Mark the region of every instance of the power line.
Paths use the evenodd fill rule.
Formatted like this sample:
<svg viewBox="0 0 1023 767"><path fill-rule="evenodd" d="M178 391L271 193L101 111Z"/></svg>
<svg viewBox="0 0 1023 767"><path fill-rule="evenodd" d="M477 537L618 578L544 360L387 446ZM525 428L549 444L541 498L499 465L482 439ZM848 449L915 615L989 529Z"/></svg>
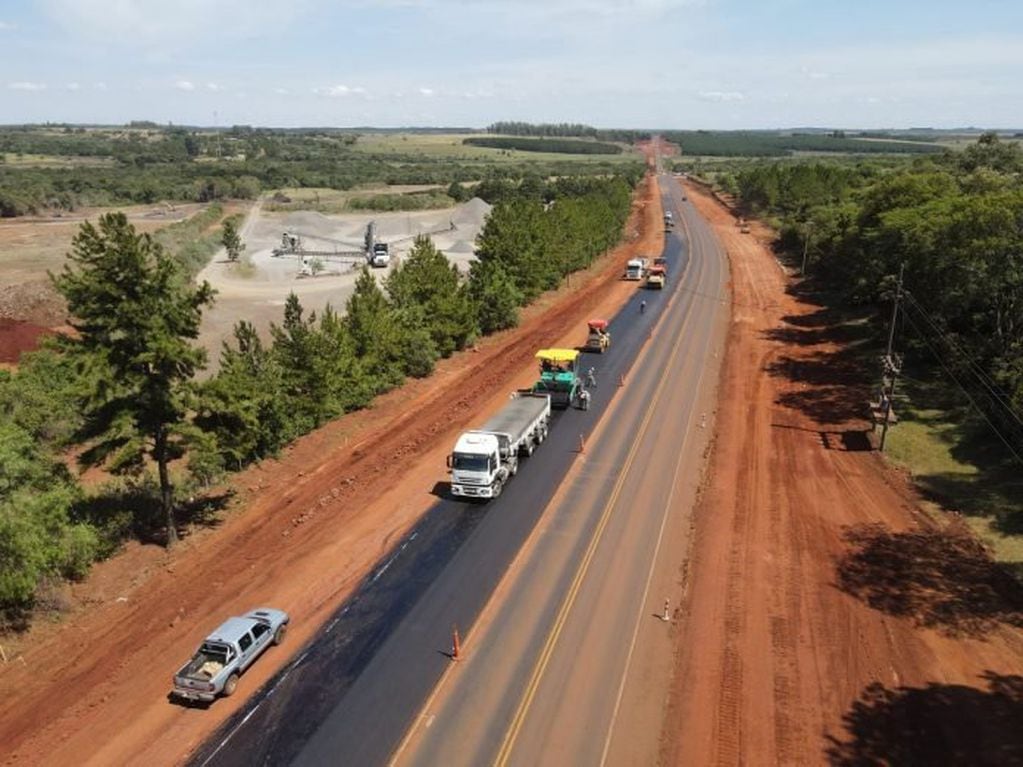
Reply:
<svg viewBox="0 0 1023 767"><path fill-rule="evenodd" d="M951 336L940 328L914 296L907 291L905 295L910 299L914 308L920 313L923 318L948 346L965 360L968 365L968 370L976 376L981 384L995 400L1019 425L1023 428L1023 418L1015 410L1012 405L998 389L997 383L987 374L976 360L969 355Z"/></svg>
<svg viewBox="0 0 1023 767"><path fill-rule="evenodd" d="M903 316L914 328L931 351L939 363L949 376L956 383L975 409L987 423L1018 461L1023 465L1023 457L1013 447L998 428L978 405L968 390L946 364L942 356L935 348L925 334L909 314L904 312Z"/></svg>
<svg viewBox="0 0 1023 767"><path fill-rule="evenodd" d="M967 362L971 371L979 378L981 382L989 391L1012 415L1023 426L1023 421L1014 411L1011 405L998 390L998 385L986 372L980 364L947 332L941 329L916 298L910 295L914 307L942 340Z"/></svg>

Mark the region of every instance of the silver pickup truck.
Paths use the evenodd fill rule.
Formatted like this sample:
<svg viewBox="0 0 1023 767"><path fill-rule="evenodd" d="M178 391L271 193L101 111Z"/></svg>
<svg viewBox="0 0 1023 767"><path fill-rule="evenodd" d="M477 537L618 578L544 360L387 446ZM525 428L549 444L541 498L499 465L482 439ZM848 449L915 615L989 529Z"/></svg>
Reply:
<svg viewBox="0 0 1023 767"><path fill-rule="evenodd" d="M219 695L229 696L234 693L240 676L270 644L281 644L285 635L289 618L286 612L270 608L259 608L239 617L231 617L207 637L191 660L175 674L172 694L185 700L211 702Z"/></svg>

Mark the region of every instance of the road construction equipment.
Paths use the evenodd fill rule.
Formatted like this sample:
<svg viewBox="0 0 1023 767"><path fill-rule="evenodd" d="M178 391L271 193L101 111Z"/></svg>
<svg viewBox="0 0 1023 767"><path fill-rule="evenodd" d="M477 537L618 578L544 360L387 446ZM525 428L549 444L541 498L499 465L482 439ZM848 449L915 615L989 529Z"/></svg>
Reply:
<svg viewBox="0 0 1023 767"><path fill-rule="evenodd" d="M539 350L535 356L540 362L540 379L533 385L532 392L550 394L552 406L564 408L571 406L579 406L579 394L582 388L582 383L578 375L578 361L579 351L575 349L555 349Z"/></svg>
<svg viewBox="0 0 1023 767"><path fill-rule="evenodd" d="M603 319L592 319L587 322L588 328L588 335L584 350L590 352L602 353L608 349L611 343L611 336L608 330L608 321Z"/></svg>

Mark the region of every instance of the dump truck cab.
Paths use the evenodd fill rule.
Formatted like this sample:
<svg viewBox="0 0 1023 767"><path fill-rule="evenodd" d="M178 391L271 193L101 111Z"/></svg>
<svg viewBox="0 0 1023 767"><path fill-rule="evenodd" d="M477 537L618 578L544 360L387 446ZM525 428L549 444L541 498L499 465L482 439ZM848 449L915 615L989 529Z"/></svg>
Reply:
<svg viewBox="0 0 1023 767"><path fill-rule="evenodd" d="M611 336L608 330L609 321L602 319L592 319L587 322L588 328L588 335L584 350L591 352L603 353L609 348L611 341Z"/></svg>
<svg viewBox="0 0 1023 767"><path fill-rule="evenodd" d="M663 289L665 285L667 275L664 267L660 266L652 266L647 275L646 287L652 289Z"/></svg>

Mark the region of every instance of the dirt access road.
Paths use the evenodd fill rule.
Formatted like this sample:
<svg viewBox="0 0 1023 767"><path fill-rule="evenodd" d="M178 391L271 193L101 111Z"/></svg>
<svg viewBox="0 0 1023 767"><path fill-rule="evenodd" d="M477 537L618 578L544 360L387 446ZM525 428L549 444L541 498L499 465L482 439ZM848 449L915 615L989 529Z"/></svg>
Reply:
<svg viewBox="0 0 1023 767"><path fill-rule="evenodd" d="M619 279L626 259L661 250L662 242L661 205L651 178L641 190L627 229L627 244L572 280L571 287L545 297L528 311L520 328L488 338L477 349L442 363L434 376L383 396L368 410L342 418L297 443L278 461L267 461L236 478L238 512L226 515L214 528L195 531L169 556L153 546L137 546L97 568L77 594L83 608L57 627L43 625L6 647L10 663L0 666L0 758L4 764L172 764L179 763L299 649L377 561L436 500L430 491L445 477L444 457L459 432L505 403L508 391L534 379L536 349L583 342L587 317L612 313L637 287ZM286 646L272 650L243 677L238 694L205 710L175 706L166 700L171 675L207 632L227 616L260 604L284 607L294 616Z"/></svg>
<svg viewBox="0 0 1023 767"><path fill-rule="evenodd" d="M999 572L960 524L925 517L907 481L870 449L868 423L861 417L868 394L855 386L857 377L829 311L800 297L767 248L768 232L754 228L754 236L740 234L730 213L707 195L690 188L690 197L715 228L732 261L734 314L720 392L720 410L709 484L696 511L689 601L680 624L673 701L664 726L662 760L666 764L1023 764L1023 607L1017 587Z"/></svg>

